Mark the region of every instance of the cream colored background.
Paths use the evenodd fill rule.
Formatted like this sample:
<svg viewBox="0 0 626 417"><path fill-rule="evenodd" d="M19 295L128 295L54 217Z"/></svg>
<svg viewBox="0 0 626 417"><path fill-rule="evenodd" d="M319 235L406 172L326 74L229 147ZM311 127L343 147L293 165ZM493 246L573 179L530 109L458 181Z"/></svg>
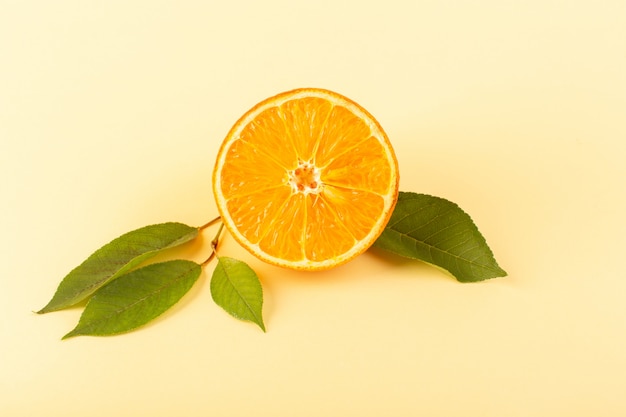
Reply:
<svg viewBox="0 0 626 417"><path fill-rule="evenodd" d="M337 1L59 1L0 0L0 160L1 164L0 247L0 414L4 416L138 416L384 416L626 416L626 276L623 265L626 242L626 3L622 1ZM460 284L432 267L371 252L338 269L314 274L287 271L262 264L240 250L228 236L222 253L245 259L258 271L265 289L267 334L227 316L211 301L208 283L212 266L174 310L140 331L118 337L59 340L78 320L80 309L39 316L31 312L46 304L62 277L100 245L131 229L164 220L199 225L217 215L210 189L212 165L220 142L233 122L254 103L281 91L304 86L331 88L359 102L378 118L393 142L401 167L401 190L431 193L455 201L471 214L510 277L477 284ZM202 261L214 231L208 231L203 243L184 248L181 254Z"/></svg>

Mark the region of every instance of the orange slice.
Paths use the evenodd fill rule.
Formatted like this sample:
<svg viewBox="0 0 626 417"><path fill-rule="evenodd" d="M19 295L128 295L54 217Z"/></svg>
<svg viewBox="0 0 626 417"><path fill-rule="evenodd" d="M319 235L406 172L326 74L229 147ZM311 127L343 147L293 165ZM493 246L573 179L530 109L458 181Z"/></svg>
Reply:
<svg viewBox="0 0 626 417"><path fill-rule="evenodd" d="M344 263L367 250L382 232L389 219L397 200L399 175L396 157L387 136L377 121L363 108L349 99L328 90L309 88L286 92L264 100L241 117L228 133L219 151L213 174L213 190L219 212L226 227L238 242L261 260L283 267L308 270L327 269Z"/></svg>

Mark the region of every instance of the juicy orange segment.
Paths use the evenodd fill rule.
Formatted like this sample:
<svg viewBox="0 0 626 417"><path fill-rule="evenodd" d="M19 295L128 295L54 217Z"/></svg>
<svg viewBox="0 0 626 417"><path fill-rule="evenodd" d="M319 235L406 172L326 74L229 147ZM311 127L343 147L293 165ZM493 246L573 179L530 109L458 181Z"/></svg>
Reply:
<svg viewBox="0 0 626 417"><path fill-rule="evenodd" d="M327 269L344 263L368 249L383 230L397 201L399 176L396 157L386 135L376 120L358 104L336 93L320 89L299 89L277 95L260 103L241 117L227 135L219 151L213 175L213 189L219 211L225 225L238 242L261 260L284 267L310 270Z"/></svg>

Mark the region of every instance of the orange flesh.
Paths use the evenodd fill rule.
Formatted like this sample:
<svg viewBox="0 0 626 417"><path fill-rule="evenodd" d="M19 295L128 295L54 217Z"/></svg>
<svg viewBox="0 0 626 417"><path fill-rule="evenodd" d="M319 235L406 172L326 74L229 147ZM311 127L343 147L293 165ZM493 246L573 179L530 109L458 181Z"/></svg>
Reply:
<svg viewBox="0 0 626 417"><path fill-rule="evenodd" d="M346 252L369 233L374 225L384 214L384 197L398 184L394 180L388 154L365 122L343 106L334 105L324 98L307 97L288 101L277 107L272 107L255 116L228 149L223 163L220 187L234 225L249 242L271 256L291 262L297 262L306 259L316 262L334 258Z"/></svg>

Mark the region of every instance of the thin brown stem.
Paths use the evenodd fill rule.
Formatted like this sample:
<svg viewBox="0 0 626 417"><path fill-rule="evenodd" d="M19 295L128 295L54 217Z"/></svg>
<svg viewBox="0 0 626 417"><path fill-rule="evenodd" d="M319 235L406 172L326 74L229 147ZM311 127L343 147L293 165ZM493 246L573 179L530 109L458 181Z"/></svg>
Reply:
<svg viewBox="0 0 626 417"><path fill-rule="evenodd" d="M203 262L202 262L201 266L203 267L209 263L216 255L216 252L214 251L212 251L208 258Z"/></svg>
<svg viewBox="0 0 626 417"><path fill-rule="evenodd" d="M217 233L213 240L211 242L211 247L212 247L214 251L216 251L219 240L219 237L224 227L224 224L222 223L219 228Z"/></svg>
<svg viewBox="0 0 626 417"><path fill-rule="evenodd" d="M199 227L200 232L201 231L215 224L221 220L221 217L219 216L211 220L207 223Z"/></svg>
<svg viewBox="0 0 626 417"><path fill-rule="evenodd" d="M210 262L213 258L217 256L217 247L219 242L219 238L221 234L224 227L224 223L221 223L219 228L215 236L211 242L211 247L212 251L208 258L200 265L204 266Z"/></svg>

